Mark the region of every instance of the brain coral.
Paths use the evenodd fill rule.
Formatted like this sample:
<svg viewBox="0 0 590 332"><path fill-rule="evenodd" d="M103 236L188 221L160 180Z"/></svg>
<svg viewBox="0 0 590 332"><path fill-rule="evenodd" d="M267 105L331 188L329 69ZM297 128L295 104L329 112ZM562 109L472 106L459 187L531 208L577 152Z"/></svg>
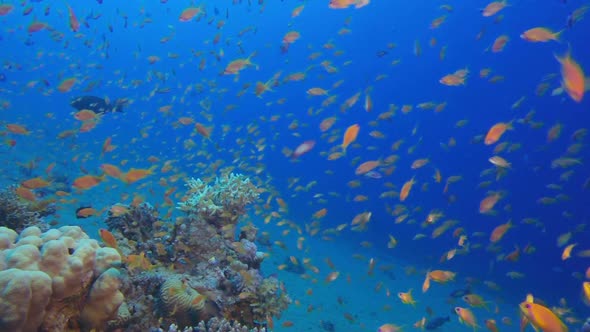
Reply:
<svg viewBox="0 0 590 332"><path fill-rule="evenodd" d="M161 300L168 311L173 314L178 313L198 312L204 308L206 297L190 286L187 281L181 278L170 278L162 284L160 292Z"/></svg>

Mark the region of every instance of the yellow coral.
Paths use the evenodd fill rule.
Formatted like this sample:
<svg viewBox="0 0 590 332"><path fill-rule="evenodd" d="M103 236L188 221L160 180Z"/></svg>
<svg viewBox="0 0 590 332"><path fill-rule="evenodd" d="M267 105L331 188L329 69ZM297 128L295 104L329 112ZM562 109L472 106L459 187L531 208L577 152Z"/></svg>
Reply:
<svg viewBox="0 0 590 332"><path fill-rule="evenodd" d="M171 315L184 314L193 311L199 311L204 308L206 297L193 288L189 286L186 280L178 278L172 278L165 281L161 286L160 295L165 306Z"/></svg>

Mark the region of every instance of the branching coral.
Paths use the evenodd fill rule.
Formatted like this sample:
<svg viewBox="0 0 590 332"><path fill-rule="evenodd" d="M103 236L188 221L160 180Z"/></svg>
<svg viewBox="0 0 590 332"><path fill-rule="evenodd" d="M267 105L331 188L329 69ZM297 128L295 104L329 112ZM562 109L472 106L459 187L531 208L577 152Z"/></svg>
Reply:
<svg viewBox="0 0 590 332"><path fill-rule="evenodd" d="M37 227L28 227L19 234L13 230L0 226L0 330L5 331L63 331L74 326L85 326L89 328L101 328L116 312L124 297L118 290L119 281L117 272L111 265L119 265L121 259L116 250L109 248L100 248L97 241L90 239L79 227L65 226L58 229L52 229L44 233Z"/></svg>
<svg viewBox="0 0 590 332"><path fill-rule="evenodd" d="M208 185L200 179L191 178L187 183L189 189L185 201L178 204L180 209L189 213L189 215L197 215L206 220L220 225L235 224L240 216L245 213L245 207L256 200L259 194L256 188L245 175L231 173L221 177L217 177L213 185Z"/></svg>

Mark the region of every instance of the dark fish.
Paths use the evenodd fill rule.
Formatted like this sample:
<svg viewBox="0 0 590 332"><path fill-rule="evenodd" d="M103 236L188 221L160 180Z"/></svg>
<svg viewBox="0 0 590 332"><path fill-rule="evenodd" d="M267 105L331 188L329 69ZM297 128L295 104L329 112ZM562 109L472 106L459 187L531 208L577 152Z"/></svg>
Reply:
<svg viewBox="0 0 590 332"><path fill-rule="evenodd" d="M123 108L126 103L125 99L120 99L116 100L114 104L109 104L103 99L99 97L93 96L82 96L73 99L70 103L71 106L78 110L90 110L98 114L113 112L123 112Z"/></svg>
<svg viewBox="0 0 590 332"><path fill-rule="evenodd" d="M450 293L450 296L454 298L460 298L468 294L471 294L471 292L469 288L464 288L466 289L457 289Z"/></svg>
<svg viewBox="0 0 590 332"><path fill-rule="evenodd" d="M444 317L437 317L431 320L427 321L425 328L427 330L435 330L437 329L446 323L450 321L450 317L448 316Z"/></svg>
<svg viewBox="0 0 590 332"><path fill-rule="evenodd" d="M572 14L571 14L567 16L566 23L567 27L571 29L573 26L574 21L573 16Z"/></svg>
<svg viewBox="0 0 590 332"><path fill-rule="evenodd" d="M388 52L383 50L376 52L376 56L380 58L388 54Z"/></svg>

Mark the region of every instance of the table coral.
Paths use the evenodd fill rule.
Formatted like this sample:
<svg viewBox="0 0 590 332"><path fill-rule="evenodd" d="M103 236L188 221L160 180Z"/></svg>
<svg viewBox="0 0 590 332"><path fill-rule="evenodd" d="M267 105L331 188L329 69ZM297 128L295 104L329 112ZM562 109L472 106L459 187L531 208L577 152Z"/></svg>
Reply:
<svg viewBox="0 0 590 332"><path fill-rule="evenodd" d="M95 328L100 329L116 312L124 297L118 290L119 281L117 270L110 266L120 264L122 258L110 248L100 248L96 240L91 240L79 227L65 226L58 229L52 229L43 233L38 227L29 227L18 233L6 227L0 227L0 318L0 330L5 331L24 332L41 330L48 331L62 331L83 325L88 329Z"/></svg>

